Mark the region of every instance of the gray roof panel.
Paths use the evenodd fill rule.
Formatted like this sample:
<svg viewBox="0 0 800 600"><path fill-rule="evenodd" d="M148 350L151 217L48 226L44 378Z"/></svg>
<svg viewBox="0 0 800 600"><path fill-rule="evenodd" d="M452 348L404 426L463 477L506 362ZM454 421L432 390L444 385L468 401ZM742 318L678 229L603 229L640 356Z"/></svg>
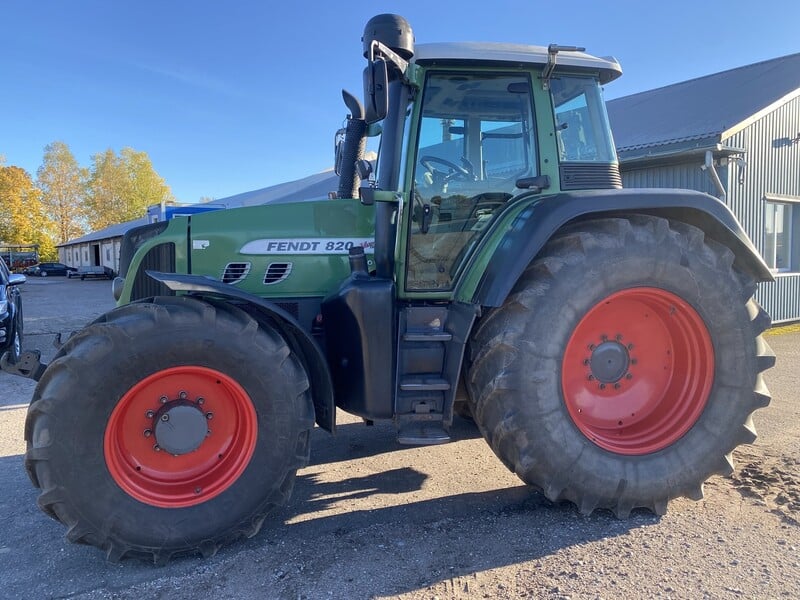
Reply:
<svg viewBox="0 0 800 600"><path fill-rule="evenodd" d="M483 61L499 63L526 63L545 65L548 61L548 47L531 45L487 42L460 42L458 43L437 43L419 44L415 46L414 62L437 61ZM606 83L620 76L623 71L615 58L599 58L583 52L562 51L557 54L556 65L601 73L601 83Z"/></svg>
<svg viewBox="0 0 800 600"><path fill-rule="evenodd" d="M705 140L719 135L800 88L800 53L753 64L608 101L607 106L617 151L623 153L694 140Z"/></svg>

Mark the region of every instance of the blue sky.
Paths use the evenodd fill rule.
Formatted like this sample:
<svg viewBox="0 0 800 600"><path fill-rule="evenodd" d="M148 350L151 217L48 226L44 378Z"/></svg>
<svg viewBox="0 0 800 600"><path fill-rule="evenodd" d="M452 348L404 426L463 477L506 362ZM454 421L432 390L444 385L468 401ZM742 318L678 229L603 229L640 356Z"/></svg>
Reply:
<svg viewBox="0 0 800 600"><path fill-rule="evenodd" d="M221 198L329 169L333 161L333 136L346 114L340 91L343 86L361 97L361 35L365 21L379 12L397 12L410 20L417 42L452 41L501 41L545 45L552 42L585 46L590 54L615 56L622 64L624 76L605 88L608 99L800 51L800 3L795 0L703 2L695 0L603 2L468 0L456 2L373 2L344 0L319 2L97 1L4 1L0 31L0 152L7 165L21 166L35 176L45 145L55 140L66 141L81 164L88 167L92 153L129 146L147 152L179 201L196 201L202 196Z"/></svg>

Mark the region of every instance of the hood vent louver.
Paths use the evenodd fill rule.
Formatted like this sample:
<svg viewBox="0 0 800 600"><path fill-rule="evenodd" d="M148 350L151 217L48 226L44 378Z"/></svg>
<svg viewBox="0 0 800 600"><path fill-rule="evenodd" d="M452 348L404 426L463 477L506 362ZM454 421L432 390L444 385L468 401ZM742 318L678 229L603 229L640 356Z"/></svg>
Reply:
<svg viewBox="0 0 800 600"><path fill-rule="evenodd" d="M251 266L250 262L233 262L227 264L225 268L221 279L223 283L230 284L234 284L243 280L249 273Z"/></svg>
<svg viewBox="0 0 800 600"><path fill-rule="evenodd" d="M276 284L285 280L292 272L293 263L289 262L275 262L270 264L267 268L264 279L264 284L269 285Z"/></svg>

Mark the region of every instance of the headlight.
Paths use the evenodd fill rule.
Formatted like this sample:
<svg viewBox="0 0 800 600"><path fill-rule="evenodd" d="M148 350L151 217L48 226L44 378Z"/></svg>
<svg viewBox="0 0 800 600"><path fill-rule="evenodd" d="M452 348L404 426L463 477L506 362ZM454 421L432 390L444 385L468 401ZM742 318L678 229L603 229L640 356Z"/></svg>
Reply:
<svg viewBox="0 0 800 600"><path fill-rule="evenodd" d="M123 289L125 281L126 280L122 277L117 276L112 282L112 294L115 300L119 300L122 294Z"/></svg>

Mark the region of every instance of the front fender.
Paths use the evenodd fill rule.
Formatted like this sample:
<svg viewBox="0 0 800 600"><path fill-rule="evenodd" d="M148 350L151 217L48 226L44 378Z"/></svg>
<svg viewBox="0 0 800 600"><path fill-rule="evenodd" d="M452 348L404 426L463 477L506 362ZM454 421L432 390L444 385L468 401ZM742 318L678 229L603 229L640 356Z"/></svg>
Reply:
<svg viewBox="0 0 800 600"><path fill-rule="evenodd" d="M539 198L520 211L510 225L506 234L494 248L482 248L477 251L491 253L491 258L472 295L472 301L485 306L501 306L521 274L554 234L567 223L582 218L598 218L632 214L647 214L684 222L699 228L710 238L730 248L734 254L736 267L759 281L773 281L772 273L731 211L716 198L696 191L667 189L625 189L569 192Z"/></svg>
<svg viewBox="0 0 800 600"><path fill-rule="evenodd" d="M188 292L191 296L232 299L248 305L256 314L251 315L258 320L270 319L272 325L276 325L293 352L300 357L310 380L316 423L322 428L332 433L335 431L335 410L332 379L323 351L311 335L305 331L293 316L274 303L204 276L157 272L147 270L147 275L174 291Z"/></svg>

